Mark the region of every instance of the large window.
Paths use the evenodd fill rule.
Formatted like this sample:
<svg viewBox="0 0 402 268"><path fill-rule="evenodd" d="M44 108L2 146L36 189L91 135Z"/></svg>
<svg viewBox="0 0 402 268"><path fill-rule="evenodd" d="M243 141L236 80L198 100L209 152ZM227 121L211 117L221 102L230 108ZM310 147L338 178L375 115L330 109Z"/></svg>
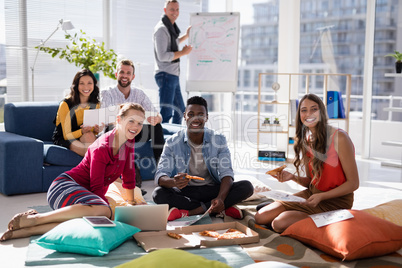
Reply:
<svg viewBox="0 0 402 268"><path fill-rule="evenodd" d="M102 25L103 19L102 6L102 0L80 1L76 0L54 1L47 0L17 1L5 0L5 17L7 69L7 96L9 102L33 100L32 94L36 95L34 100L61 100L70 86L74 76L78 69L74 66L42 52L38 54L35 66L34 62L37 51L35 47L45 40L55 31L60 19L70 20L75 28L71 33L77 32L81 29L93 38L99 41L103 41ZM64 38L64 33L60 28L44 45L51 47L61 47L68 44ZM34 83L35 92L32 92L32 79ZM34 66L34 72L31 71Z"/></svg>
<svg viewBox="0 0 402 268"><path fill-rule="evenodd" d="M395 144L402 142L400 131L402 128L402 111L400 110L402 106L402 74L395 74L395 59L391 57L385 57L383 56L392 53L396 50L401 51L402 30L401 23L401 2L397 0L376 0L374 43L373 68L372 97L371 108L372 106L371 116L370 157L390 159L394 161L384 161L384 164L391 165L396 162L400 168L401 160L401 147Z"/></svg>
<svg viewBox="0 0 402 268"><path fill-rule="evenodd" d="M116 1L94 0L81 1L77 0L23 0L19 1L5 0L5 4L5 23L7 52L7 94L8 102L32 100L32 67L37 51L35 47L48 37L55 29L60 19L70 20L76 29L68 31L73 34L82 30L90 36L100 42L105 41L106 45L115 50L121 58L128 58L134 60L136 67L136 78L133 82L138 86L152 90L150 94L154 96L153 100L157 103L157 86L154 79L154 60L152 38L154 27L163 14L164 0L135 1L123 0ZM35 101L60 101L68 90L78 67L44 53L40 51L34 69L34 89ZM177 23L183 34L188 26L190 13L197 12L201 9L200 1L180 0L180 14ZM69 44L64 38L63 30L58 30L45 44L50 47L62 47ZM115 82L101 76L100 85L102 89ZM182 61L181 67L186 70L186 61ZM181 75L184 84L185 75Z"/></svg>
<svg viewBox="0 0 402 268"><path fill-rule="evenodd" d="M400 0L376 0L376 7L373 64L371 89L372 95L371 110L369 115L363 115L364 71L367 65L365 61L367 0L300 0L300 43L295 45L299 54L299 72L344 73L352 74L352 87L350 122L350 134L355 144L357 155L362 151L360 140L362 135L369 135L362 132L362 117L367 116L371 117L371 142L370 157L374 157L400 159L400 148L382 145L383 141L400 140L399 131L393 131L394 127L401 129L402 113L395 111L394 107L402 107L402 78L389 75L395 73L394 59L383 56L401 48L402 40ZM4 54L7 54L7 98L9 102L27 100L31 100L31 69L36 53L35 47L52 33L60 19L71 20L75 28L72 33L83 30L89 35L99 41L106 41L110 47L116 50L120 56L133 59L137 65L135 84L147 89L149 93L157 103L157 88L153 76L154 65L152 39L153 27L162 15L164 0L134 1L130 0L109 1L103 0L61 0L57 1L47 0L0 0L0 4L4 3L5 10L4 15L6 40L0 39L0 81L5 72ZM278 68L278 39L280 0L231 0L232 10L241 13L240 19L241 24L238 75L239 80L236 98L236 110L244 118L253 116L257 113L256 100L258 85L258 72L276 72ZM34 73L35 99L42 100L61 100L71 83L77 67L43 53L39 53ZM183 33L189 24L190 13L201 11L226 12L226 1L205 0L201 1L181 0L178 24ZM63 31L58 30L47 43L47 46L66 46ZM184 94L186 75L186 59L181 64L182 74L180 78ZM211 111L216 111L220 108L218 98L208 97L212 100ZM101 78L101 87L115 82ZM270 87L273 81L263 79L262 86ZM0 108L3 100L1 96L3 88L0 83ZM107 24L110 28L109 36L105 36ZM322 85L322 81L315 81L317 89ZM268 100L273 97L268 95L263 97ZM7 48L3 54L4 45L6 41ZM345 94L345 88L338 88ZM223 103L227 98L219 98Z"/></svg>

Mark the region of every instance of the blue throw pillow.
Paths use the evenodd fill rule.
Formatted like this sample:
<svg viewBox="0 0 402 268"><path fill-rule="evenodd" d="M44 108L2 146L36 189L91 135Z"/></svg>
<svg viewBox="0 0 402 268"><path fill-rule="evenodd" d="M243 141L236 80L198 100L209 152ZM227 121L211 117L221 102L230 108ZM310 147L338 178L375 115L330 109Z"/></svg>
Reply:
<svg viewBox="0 0 402 268"><path fill-rule="evenodd" d="M115 221L116 227L93 227L82 218L77 218L62 223L57 226L34 241L34 242L43 247L61 252L67 252L98 256L103 256L120 245L134 234L140 231L140 229L136 227L123 223Z"/></svg>

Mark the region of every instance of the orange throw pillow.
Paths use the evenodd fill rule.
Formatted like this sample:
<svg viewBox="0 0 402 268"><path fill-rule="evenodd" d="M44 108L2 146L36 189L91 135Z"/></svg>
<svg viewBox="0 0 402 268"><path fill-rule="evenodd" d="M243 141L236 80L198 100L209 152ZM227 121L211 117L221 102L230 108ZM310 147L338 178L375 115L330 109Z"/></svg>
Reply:
<svg viewBox="0 0 402 268"><path fill-rule="evenodd" d="M318 228L310 217L297 222L288 227L281 235L284 236L289 236L298 240L306 244L314 247L328 254L344 260L351 260L379 256L391 253L399 250L402 246L402 227L390 222L371 215L365 212L357 210L349 210L354 216L354 218L338 222Z"/></svg>
<svg viewBox="0 0 402 268"><path fill-rule="evenodd" d="M386 220L390 221L400 226L402 226L402 199L396 199L398 200L393 200L376 206L372 208L364 209L362 211L366 212L372 215L380 218Z"/></svg>

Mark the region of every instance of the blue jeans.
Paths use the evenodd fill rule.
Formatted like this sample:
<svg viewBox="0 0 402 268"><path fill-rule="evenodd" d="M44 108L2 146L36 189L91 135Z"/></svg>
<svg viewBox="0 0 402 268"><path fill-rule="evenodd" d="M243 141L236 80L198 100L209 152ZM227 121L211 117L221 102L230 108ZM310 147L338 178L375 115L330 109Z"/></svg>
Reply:
<svg viewBox="0 0 402 268"><path fill-rule="evenodd" d="M160 106L160 113L163 119L162 123L168 123L173 116L172 123L181 124L183 118L183 114L185 110L185 106L183 100L180 87L179 77L174 75L169 74L165 72L160 72L155 75L155 80L159 88Z"/></svg>

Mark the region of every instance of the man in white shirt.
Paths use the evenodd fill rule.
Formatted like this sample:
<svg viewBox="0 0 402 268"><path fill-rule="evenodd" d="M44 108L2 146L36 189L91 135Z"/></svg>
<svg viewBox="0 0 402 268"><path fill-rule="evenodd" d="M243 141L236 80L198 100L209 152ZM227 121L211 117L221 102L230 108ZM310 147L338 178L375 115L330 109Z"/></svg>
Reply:
<svg viewBox="0 0 402 268"><path fill-rule="evenodd" d="M123 59L117 64L116 71L117 85L101 92L101 107L104 108L117 105L128 102L133 102L142 105L145 110L153 113L156 116L150 116L146 119L150 124L144 124L142 131L135 137L135 142L145 142L151 140L151 144L157 164L158 162L165 142L163 134L163 130L161 124L162 118L146 94L140 89L130 86L135 77L135 68L133 62L127 59Z"/></svg>

